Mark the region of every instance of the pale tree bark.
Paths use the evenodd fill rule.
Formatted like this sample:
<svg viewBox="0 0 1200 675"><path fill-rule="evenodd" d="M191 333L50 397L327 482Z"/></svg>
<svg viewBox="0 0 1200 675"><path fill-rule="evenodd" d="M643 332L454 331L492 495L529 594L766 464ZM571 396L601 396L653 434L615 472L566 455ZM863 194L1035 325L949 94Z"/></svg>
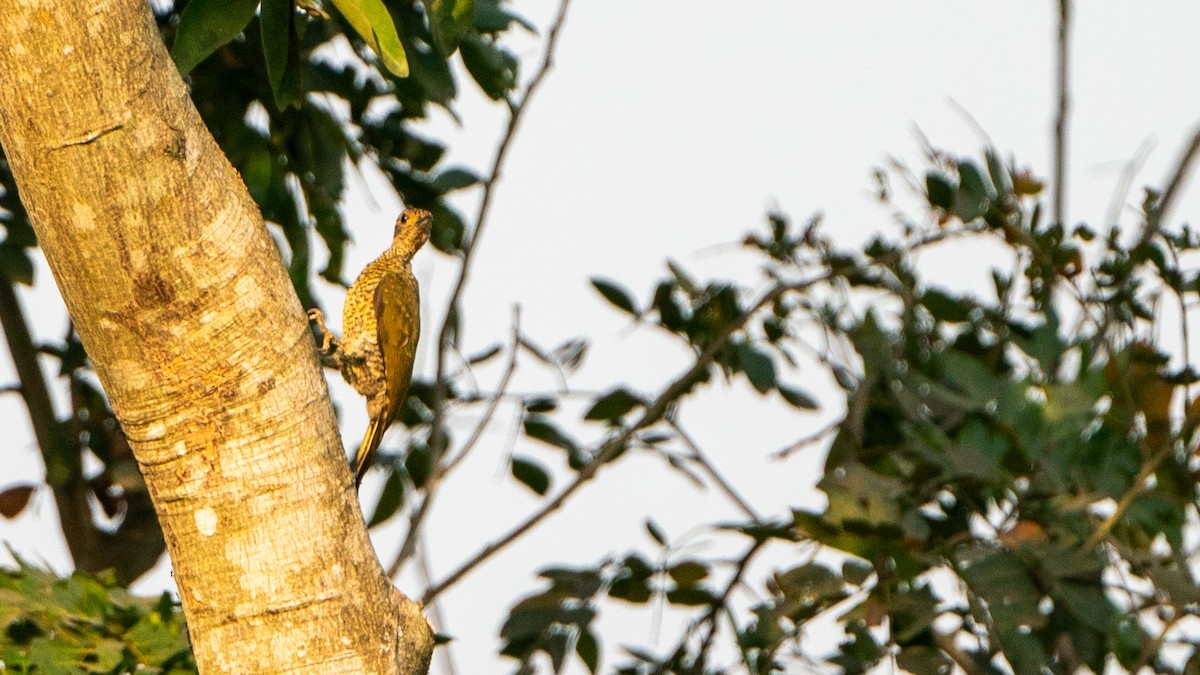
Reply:
<svg viewBox="0 0 1200 675"><path fill-rule="evenodd" d="M84 4L45 0L0 0L0 138L56 282L142 469L166 538L196 657L202 672L412 673L426 671L433 639L417 605L390 586L373 553L349 478L332 409L303 313L277 252L246 189L205 129L163 45L145 0L98 0Z"/></svg>

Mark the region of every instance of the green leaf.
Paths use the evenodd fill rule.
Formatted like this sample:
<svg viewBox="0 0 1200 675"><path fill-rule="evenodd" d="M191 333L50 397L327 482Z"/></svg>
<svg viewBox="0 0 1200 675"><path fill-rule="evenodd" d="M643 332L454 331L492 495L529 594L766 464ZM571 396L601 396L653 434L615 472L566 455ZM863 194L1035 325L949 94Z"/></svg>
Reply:
<svg viewBox="0 0 1200 675"><path fill-rule="evenodd" d="M431 453L427 447L413 447L405 458L405 467L414 486L418 488L423 487L431 475L433 466Z"/></svg>
<svg viewBox="0 0 1200 675"><path fill-rule="evenodd" d="M936 172L931 172L926 175L926 189L929 205L948 211L952 211L954 204L954 198L958 187L944 174Z"/></svg>
<svg viewBox="0 0 1200 675"><path fill-rule="evenodd" d="M563 592L574 598L585 599L591 598L602 588L604 581L599 570L591 567L578 568L557 566L542 569L537 571L538 576L551 581L554 590Z"/></svg>
<svg viewBox="0 0 1200 675"><path fill-rule="evenodd" d="M667 536L652 518L646 518L645 525L647 531L654 541L664 548L669 546L669 540Z"/></svg>
<svg viewBox="0 0 1200 675"><path fill-rule="evenodd" d="M373 514L367 526L371 528L386 521L392 517L404 503L406 490L403 479L399 471L392 471L388 477Z"/></svg>
<svg viewBox="0 0 1200 675"><path fill-rule="evenodd" d="M637 604L646 603L650 598L652 593L648 582L654 573L654 569L642 558L636 554L630 554L619 563L620 569L617 576L610 585L608 593L610 597Z"/></svg>
<svg viewBox="0 0 1200 675"><path fill-rule="evenodd" d="M776 387L776 373L774 364L770 356L745 341L736 345L735 350L738 368L746 375L752 385L760 394L764 394Z"/></svg>
<svg viewBox="0 0 1200 675"><path fill-rule="evenodd" d="M521 456L513 456L511 463L511 473L520 482L528 487L539 496L544 496L550 488L551 480L549 474L541 464L533 459Z"/></svg>
<svg viewBox="0 0 1200 675"><path fill-rule="evenodd" d="M869 577L875 571L873 566L866 562L855 558L848 558L843 562L842 569L842 576L848 584L860 585L866 582Z"/></svg>
<svg viewBox="0 0 1200 675"><path fill-rule="evenodd" d="M777 390L786 402L796 408L803 410L819 410L819 404L815 398L805 391L783 385L777 385Z"/></svg>
<svg viewBox="0 0 1200 675"><path fill-rule="evenodd" d="M976 303L967 298L953 296L939 289L931 288L922 294L920 301L936 320L951 323L958 323L970 321L971 311L976 308Z"/></svg>
<svg viewBox="0 0 1200 675"><path fill-rule="evenodd" d="M530 437L571 452L578 451L578 444L563 432L548 418L539 414L530 414L525 419L523 425L525 434Z"/></svg>
<svg viewBox="0 0 1200 675"><path fill-rule="evenodd" d="M1062 582L1054 590L1053 596L1056 604L1061 603L1076 620L1102 633L1107 631L1114 617L1116 610L1106 597L1104 589L1097 578L1096 583Z"/></svg>
<svg viewBox="0 0 1200 675"><path fill-rule="evenodd" d="M713 593L706 588L697 586L685 586L673 588L667 591L666 596L668 602L674 605L693 607L705 606L713 604L715 597Z"/></svg>
<svg viewBox="0 0 1200 675"><path fill-rule="evenodd" d="M523 403L525 410L532 413L542 413L551 412L557 409L558 404L557 399L551 396L538 396L525 399Z"/></svg>
<svg viewBox="0 0 1200 675"><path fill-rule="evenodd" d="M968 559L962 571L962 577L972 591L988 602L990 614L1002 633L1015 633L1022 628L1036 628L1044 625L1045 617L1038 607L1042 596L1021 560L1011 552L993 549L979 543L964 552L963 557Z"/></svg>
<svg viewBox="0 0 1200 675"><path fill-rule="evenodd" d="M34 265L27 252L23 249L5 242L0 243L0 275L14 282L29 286L33 286L34 276Z"/></svg>
<svg viewBox="0 0 1200 675"><path fill-rule="evenodd" d="M493 33L507 30L512 22L516 22L531 33L537 34L536 27L526 19L514 13L504 6L504 0L475 0L474 25L480 32Z"/></svg>
<svg viewBox="0 0 1200 675"><path fill-rule="evenodd" d="M434 218L430 240L434 247L445 253L454 253L462 249L465 228L465 224L459 214L440 200L430 210Z"/></svg>
<svg viewBox="0 0 1200 675"><path fill-rule="evenodd" d="M606 421L614 423L618 423L622 417L636 406L644 405L644 401L624 387L618 387L596 398L593 404L584 415L584 420L601 421Z"/></svg>
<svg viewBox="0 0 1200 675"><path fill-rule="evenodd" d="M282 110L289 106L298 106L303 94L300 79L301 65L299 37L296 30L296 16L293 0L262 0L260 15L260 26L264 55L271 87L276 105Z"/></svg>
<svg viewBox="0 0 1200 675"><path fill-rule="evenodd" d="M239 35L254 17L260 0L191 0L182 12L171 54L181 74L186 76L193 68L219 48Z"/></svg>
<svg viewBox="0 0 1200 675"><path fill-rule="evenodd" d="M474 171L461 167L452 167L438 173L432 180L432 188L442 196L450 192L466 188L479 183L481 179Z"/></svg>
<svg viewBox="0 0 1200 675"><path fill-rule="evenodd" d="M489 39L477 34L468 34L459 45L461 58L469 73L486 95L495 100L502 100L516 86L518 61L515 56Z"/></svg>
<svg viewBox="0 0 1200 675"><path fill-rule="evenodd" d="M896 658L896 662L902 672L917 673L947 673L952 672L952 661L940 650L930 645L920 644L910 644L904 646Z"/></svg>
<svg viewBox="0 0 1200 675"><path fill-rule="evenodd" d="M676 298L676 287L670 280L663 280L657 287L651 304L651 308L658 311L661 325L668 330L676 333L683 332L687 327L688 318L684 308Z"/></svg>
<svg viewBox="0 0 1200 675"><path fill-rule="evenodd" d="M994 195L993 188L976 165L968 160L962 160L958 166L960 178L960 185L954 201L953 211L964 223L968 223L985 214Z"/></svg>
<svg viewBox="0 0 1200 675"><path fill-rule="evenodd" d="M337 9L346 19L352 27L380 58L384 66L397 77L406 78L409 74L409 67L404 48L397 33L395 24L382 0L332 0Z"/></svg>
<svg viewBox="0 0 1200 675"><path fill-rule="evenodd" d="M709 576L709 567L701 562L694 560L686 560L670 566L667 571L671 579L681 586L694 586Z"/></svg>
<svg viewBox="0 0 1200 675"><path fill-rule="evenodd" d="M877 474L861 464L854 463L837 472L829 472L819 485L828 495L827 519L837 523L859 523L875 527L890 526L898 527L903 515L901 498L907 486L901 479Z"/></svg>
<svg viewBox="0 0 1200 675"><path fill-rule="evenodd" d="M611 280L599 277L593 277L590 281L595 289L607 300L616 307L636 317L640 314L635 302L630 294L619 284Z"/></svg>
<svg viewBox="0 0 1200 675"><path fill-rule="evenodd" d="M459 43L473 25L475 11L474 0L432 0L429 4L428 13L430 28L435 44L444 57L450 57L457 49Z"/></svg>
<svg viewBox="0 0 1200 675"><path fill-rule="evenodd" d="M580 659L588 669L590 673L595 673L599 671L600 657L600 647L597 639L591 630L582 630L577 639L575 650Z"/></svg>

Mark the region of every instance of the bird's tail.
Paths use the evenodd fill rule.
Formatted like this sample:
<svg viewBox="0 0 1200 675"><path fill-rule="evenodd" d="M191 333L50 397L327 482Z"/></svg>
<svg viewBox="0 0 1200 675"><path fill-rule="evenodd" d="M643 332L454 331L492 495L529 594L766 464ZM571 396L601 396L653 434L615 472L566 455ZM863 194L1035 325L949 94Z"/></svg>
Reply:
<svg viewBox="0 0 1200 675"><path fill-rule="evenodd" d="M356 489L360 484L362 479L370 465L370 459L380 444L387 427L380 419L371 419L366 430L362 441L354 459L354 477Z"/></svg>

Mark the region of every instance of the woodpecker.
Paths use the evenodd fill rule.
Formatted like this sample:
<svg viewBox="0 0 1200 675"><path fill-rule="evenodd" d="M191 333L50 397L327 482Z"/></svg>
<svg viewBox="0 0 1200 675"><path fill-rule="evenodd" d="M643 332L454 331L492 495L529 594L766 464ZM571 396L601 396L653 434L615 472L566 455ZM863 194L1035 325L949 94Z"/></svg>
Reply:
<svg viewBox="0 0 1200 675"><path fill-rule="evenodd" d="M359 485L369 465L369 461L404 401L410 383L420 329L418 284L411 270L410 261L429 238L432 216L427 210L405 209L396 221L393 239L389 248L363 270L348 290L345 300L343 319L343 336L340 341L326 328L321 310L309 309L308 316L316 323L322 340L318 349L326 362L338 368L345 380L366 399L369 423L354 460L355 486Z"/></svg>

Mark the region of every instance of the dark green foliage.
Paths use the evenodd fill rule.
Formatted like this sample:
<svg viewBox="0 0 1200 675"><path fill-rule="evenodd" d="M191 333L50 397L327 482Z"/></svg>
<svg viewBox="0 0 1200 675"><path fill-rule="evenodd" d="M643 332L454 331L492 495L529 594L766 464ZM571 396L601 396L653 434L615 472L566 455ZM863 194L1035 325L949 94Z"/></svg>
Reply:
<svg viewBox="0 0 1200 675"><path fill-rule="evenodd" d="M500 631L500 638L506 641L500 653L521 661L523 670L532 668L531 662L538 653L549 657L554 673L561 672L572 652L593 673L598 672L600 660L600 642L590 626L597 614L592 602L605 584L604 571L599 569L579 569L556 568L543 570L538 574L551 585L541 592L527 597L514 606Z"/></svg>
<svg viewBox="0 0 1200 675"><path fill-rule="evenodd" d="M1179 264L1200 252L1200 238L1187 227L1130 238L1114 227L1102 238L1085 226L1068 229L1041 223L1037 180L1014 170L989 149L981 162L931 151L936 165L925 174L926 227L906 223L901 240L877 237L861 251L840 249L819 231L817 217L798 231L783 214L769 214L766 229L743 240L765 258L768 291L755 294L725 280L697 281L676 262L652 289L646 309L616 281L592 280L601 296L623 311L668 333L730 377L740 373L755 392L776 391L796 408L816 408L812 396L782 382L809 325L850 353L844 359L827 350L821 362L846 393L845 417L834 427L820 487L828 499L822 511L794 510L789 529L754 521L726 527L759 543L731 568L739 575L761 544L799 539L842 554L841 570L810 560L774 572L747 616L704 582L731 562L694 558L656 566L635 553L610 564L609 598L639 605L659 598L700 612L676 645L661 655L630 647L620 673L717 673L732 667L711 663L711 615L728 611L743 670L755 673L789 673L787 651L814 652L804 641L804 624L837 606L847 638L828 662L848 673L866 673L885 659L910 672L949 672L954 666L994 673L997 658L1017 672L1102 672L1113 659L1124 669L1162 668L1160 621L1185 614L1200 592L1187 560L1196 553L1184 536L1196 499L1195 446L1200 404L1190 404L1184 416L1172 398L1198 376L1147 336L1160 334L1155 307L1168 295L1189 308L1200 299L1196 272ZM987 238L1008 248L1016 272L994 271L994 294L981 296L924 281L914 256L923 249L966 238ZM597 396L584 416L621 428L642 423L630 412L654 409L653 400L618 388ZM692 480L685 458L670 447L679 439L668 428L651 448ZM712 368L701 368L695 379L665 390L675 406L691 389L710 381ZM945 596L928 582L931 572L954 577L960 590ZM666 535L654 524L648 530L658 546L668 547ZM870 302L850 302L856 292Z"/></svg>
<svg viewBox="0 0 1200 675"><path fill-rule="evenodd" d="M19 560L16 571L0 570L0 660L6 673L108 673L114 675L130 672L173 674L195 673L181 611L168 595L155 599L136 599L117 588L111 579L98 579L79 572L62 579Z"/></svg>

